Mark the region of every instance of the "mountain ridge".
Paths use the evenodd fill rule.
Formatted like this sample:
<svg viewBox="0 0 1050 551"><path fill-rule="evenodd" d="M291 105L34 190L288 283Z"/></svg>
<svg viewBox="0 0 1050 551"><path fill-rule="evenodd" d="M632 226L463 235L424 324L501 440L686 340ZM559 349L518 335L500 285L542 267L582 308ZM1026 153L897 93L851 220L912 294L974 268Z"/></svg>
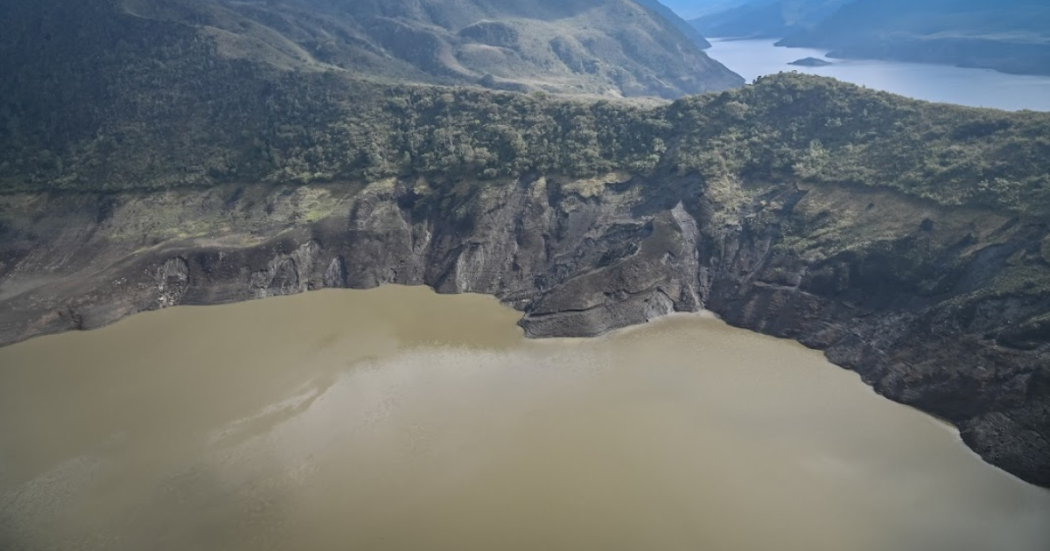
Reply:
<svg viewBox="0 0 1050 551"><path fill-rule="evenodd" d="M213 0L178 0L170 3L153 0L121 0L118 5L133 15L193 26L215 41L224 56L264 59L283 69L289 67L340 70L386 79L435 84L471 84L500 89L630 97L649 96L667 98L741 85L743 80L698 50L704 39L697 34L685 37L675 23L629 0L461 0L451 4L437 0L356 0L349 2L322 0L243 1Z"/></svg>

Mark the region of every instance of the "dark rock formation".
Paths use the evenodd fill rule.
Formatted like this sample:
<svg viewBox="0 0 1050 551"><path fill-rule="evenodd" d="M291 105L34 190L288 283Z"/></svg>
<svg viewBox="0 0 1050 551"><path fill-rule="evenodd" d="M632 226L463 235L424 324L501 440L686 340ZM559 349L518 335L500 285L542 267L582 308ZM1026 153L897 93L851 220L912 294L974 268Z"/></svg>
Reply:
<svg viewBox="0 0 1050 551"><path fill-rule="evenodd" d="M612 175L602 179L579 181L534 177L499 184L408 180L376 182L359 191L353 187L252 189L241 195L220 189L155 196L7 196L0 206L6 226L0 229L0 343L11 343L37 335L102 326L139 311L184 304L217 304L331 287L367 288L385 284L427 285L443 293L489 293L525 313L520 323L530 337L591 336L677 311L712 310L734 325L797 341L825 351L832 362L856 371L881 394L944 418L959 427L965 442L989 461L1033 483L1050 486L1050 294L1023 281L1000 281L1004 266L1044 266L1047 227L985 212L943 207L884 191L829 187L801 189L790 183L746 192L734 203L724 189L695 177L632 178ZM161 240L167 226L151 224L161 220L178 225L185 236Z"/></svg>

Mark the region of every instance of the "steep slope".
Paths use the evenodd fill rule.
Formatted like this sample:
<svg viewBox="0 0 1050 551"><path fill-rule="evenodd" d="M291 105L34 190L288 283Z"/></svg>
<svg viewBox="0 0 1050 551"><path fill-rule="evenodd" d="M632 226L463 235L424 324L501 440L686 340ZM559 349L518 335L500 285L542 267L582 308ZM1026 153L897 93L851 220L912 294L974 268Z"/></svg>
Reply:
<svg viewBox="0 0 1050 551"><path fill-rule="evenodd" d="M1050 486L1050 228L1045 224L1050 207L1050 117L925 104L815 77L780 74L743 89L679 101L667 107L647 109L606 102L591 104L477 90L354 84L324 73L295 79L267 95L237 97L247 106L221 128L195 134L223 164L194 181L181 180L203 150L167 148L168 122L146 134L123 133L122 142L105 127L96 138L118 144L76 159L54 154L53 163L85 170L76 186L28 164L14 169L11 180L32 183L0 193L0 344L58 331L98 327L139 311L181 304L211 304L332 287L368 287L384 283L427 284L443 292L485 292L525 312L522 323L530 336L590 336L676 311L713 310L735 325L794 339L821 350L889 397L939 415L960 427L967 443L989 460L1033 482ZM128 128L154 119L145 109L123 122ZM210 108L195 101L176 111L180 117ZM270 167L266 178L255 177L256 163Z"/></svg>
<svg viewBox="0 0 1050 551"><path fill-rule="evenodd" d="M836 57L888 59L994 69L1011 73L1050 75L1050 4L1040 0L1010 0L1005 2L994 0L891 0L885 1L860 0L847 5L812 29L789 36L777 44L785 46L826 48Z"/></svg>
<svg viewBox="0 0 1050 551"><path fill-rule="evenodd" d="M30 3L0 2L4 30L0 39L0 186L35 186L32 174L50 173L50 184L72 187L137 180L144 186L201 185L230 177L267 179L278 164L304 177L308 174L270 156L268 143L279 135L289 137L330 115L319 110L316 96L341 87L365 113L385 98L360 92L361 77L374 81L469 83L497 88L538 89L589 94L673 96L714 87L705 66L734 86L743 81L706 57L661 20L637 5L596 0L497 3L507 22L546 29L508 35L538 48L526 56L506 47L481 44L506 39L499 21L478 22L498 9L480 1L454 3L455 9L437 11L444 19L430 21L425 2L327 2L320 0L227 3L208 0L45 0ZM421 38L393 33L390 49L376 44L371 35L407 22L428 29ZM508 78L483 74L458 60L470 58L472 51L496 55L492 70ZM182 174L164 173L165 183L142 175L177 161L185 166ZM97 165L99 153L125 155L120 167ZM364 119L351 139L367 142L374 136ZM596 35L602 13L620 36ZM458 56L446 57L436 41L456 40ZM153 154L137 155L129 145L149 142ZM470 38L449 38L442 24ZM639 25L614 23L624 13ZM544 31L570 32L540 41ZM274 134L277 120L285 129Z"/></svg>
<svg viewBox="0 0 1050 551"><path fill-rule="evenodd" d="M800 30L808 29L816 25L851 0L754 0L747 3L697 18L690 21L693 26L708 36L740 38L782 38Z"/></svg>
<svg viewBox="0 0 1050 551"><path fill-rule="evenodd" d="M679 31L689 39L693 44L702 49L710 48L711 45L695 28L669 8L658 0L634 0L640 5L650 10L654 13L668 21Z"/></svg>
<svg viewBox="0 0 1050 551"><path fill-rule="evenodd" d="M530 336L593 335L669 313L709 308L736 325L797 340L822 350L887 396L948 419L981 456L1035 483L1050 484L1050 114L1001 112L922 103L825 79L789 74L760 79L750 86L645 109L631 103L361 80L289 42L254 50L219 28L239 11L180 11L189 4L139 2L120 13L103 0L0 4L8 32L0 36L0 236L0 345L51 332L98 327L139 311L181 304L211 304L332 287L366 287L387 283L426 284L445 292L490 292L524 313L522 324Z"/></svg>
<svg viewBox="0 0 1050 551"><path fill-rule="evenodd" d="M688 38L669 20L628 0L458 0L284 0L280 1L184 0L120 0L124 11L135 16L189 25L216 44L227 58L264 60L277 67L320 70L337 69L388 79L450 84L477 84L495 88L618 96L656 96L668 98L741 85L741 79L702 53L694 42L706 45L695 33Z"/></svg>

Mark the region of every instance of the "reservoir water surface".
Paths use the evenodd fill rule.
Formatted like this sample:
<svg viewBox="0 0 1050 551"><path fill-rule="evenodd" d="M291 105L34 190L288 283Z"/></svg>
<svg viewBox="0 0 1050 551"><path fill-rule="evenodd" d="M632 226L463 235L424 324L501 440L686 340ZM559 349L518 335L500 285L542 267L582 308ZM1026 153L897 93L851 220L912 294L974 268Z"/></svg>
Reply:
<svg viewBox="0 0 1050 551"><path fill-rule="evenodd" d="M482 295L439 296L424 288L388 287L367 291L327 291L217 307L183 307L142 314L101 330L38 338L0 350L0 549L213 550L301 549L610 550L1044 551L1050 548L1050 493L988 466L963 446L954 430L930 417L877 396L854 374L827 363L820 354L795 344L738 330L705 316L676 316L593 340L527 341L515 323L519 314Z"/></svg>
<svg viewBox="0 0 1050 551"><path fill-rule="evenodd" d="M751 83L756 77L788 71L796 71L831 77L847 82L927 101L953 103L970 106L1015 110L1027 109L1039 111L1050 111L1050 76L1012 75L986 69L965 68L942 65L873 60L826 59L824 50L774 47L775 40L711 40L712 47L706 52ZM792 62L807 57L829 60L833 65L821 67L805 67L788 65Z"/></svg>

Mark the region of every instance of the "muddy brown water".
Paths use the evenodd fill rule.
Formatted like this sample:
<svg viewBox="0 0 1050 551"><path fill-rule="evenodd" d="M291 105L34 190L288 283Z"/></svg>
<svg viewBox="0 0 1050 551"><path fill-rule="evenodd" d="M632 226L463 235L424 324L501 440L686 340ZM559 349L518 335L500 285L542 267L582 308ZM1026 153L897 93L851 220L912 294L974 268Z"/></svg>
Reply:
<svg viewBox="0 0 1050 551"><path fill-rule="evenodd" d="M929 417L878 397L855 376L794 343L744 332L705 316L676 316L594 340L526 341L515 324L518 314L486 296L437 296L425 288L388 287L367 291L327 291L217 307L185 307L139 315L101 330L39 338L0 350L0 549L231 550L285 549L612 550L1045 551L1050 548L1050 494L987 465L963 446L954 430Z"/></svg>

